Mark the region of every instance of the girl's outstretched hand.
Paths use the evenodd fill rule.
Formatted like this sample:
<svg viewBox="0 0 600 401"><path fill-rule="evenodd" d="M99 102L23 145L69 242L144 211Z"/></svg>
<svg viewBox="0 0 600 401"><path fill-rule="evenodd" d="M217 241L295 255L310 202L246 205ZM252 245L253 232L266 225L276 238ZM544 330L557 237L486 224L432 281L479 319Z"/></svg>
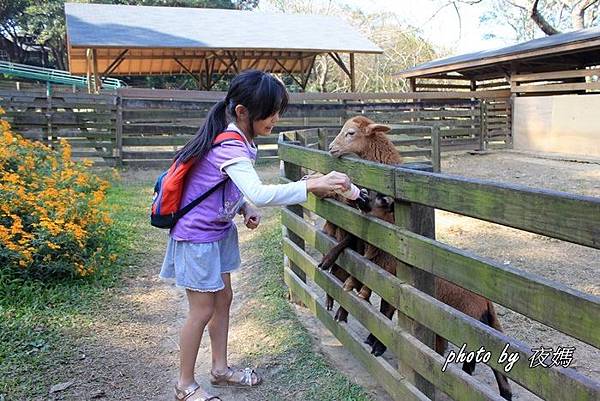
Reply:
<svg viewBox="0 0 600 401"><path fill-rule="evenodd" d="M334 191L339 190L346 191L350 189L351 183L349 178L346 174L334 171L332 171L325 175L315 175L307 177L307 190L320 197L327 197L333 195Z"/></svg>
<svg viewBox="0 0 600 401"><path fill-rule="evenodd" d="M258 227L261 219L261 215L257 208L247 203L246 203L242 210L242 214L244 218L244 223L248 229L254 229Z"/></svg>

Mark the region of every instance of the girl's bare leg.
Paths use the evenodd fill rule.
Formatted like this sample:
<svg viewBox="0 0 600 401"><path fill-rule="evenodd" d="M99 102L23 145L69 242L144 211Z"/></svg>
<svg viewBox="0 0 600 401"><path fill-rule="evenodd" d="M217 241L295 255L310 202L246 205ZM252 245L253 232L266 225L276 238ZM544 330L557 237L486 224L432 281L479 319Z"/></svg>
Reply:
<svg viewBox="0 0 600 401"><path fill-rule="evenodd" d="M208 324L208 328L211 341L212 357L212 369L216 372L222 372L226 370L228 366L227 355L227 348L229 325L229 316L233 295L229 272L221 275L226 288L215 293L214 312L212 318Z"/></svg>
<svg viewBox="0 0 600 401"><path fill-rule="evenodd" d="M189 306L189 312L186 321L181 330L180 341L180 376L178 386L183 388L188 386L195 382L194 373L194 369L199 348L205 327L213 315L215 308L215 293L186 290Z"/></svg>

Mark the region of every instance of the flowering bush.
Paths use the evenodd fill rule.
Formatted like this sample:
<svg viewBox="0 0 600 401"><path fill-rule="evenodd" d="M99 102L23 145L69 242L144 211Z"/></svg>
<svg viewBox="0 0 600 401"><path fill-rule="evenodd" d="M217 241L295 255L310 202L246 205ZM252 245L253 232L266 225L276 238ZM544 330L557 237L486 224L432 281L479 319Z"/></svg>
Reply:
<svg viewBox="0 0 600 401"><path fill-rule="evenodd" d="M62 276L86 276L97 270L104 260L116 256L108 254L104 247L111 222L108 212L101 207L109 183L89 173L85 170L91 163L76 164L71 159L71 147L65 140L61 141L59 149L55 151L41 143L27 140L12 132L9 122L0 119L0 270L8 269L35 277Z"/></svg>

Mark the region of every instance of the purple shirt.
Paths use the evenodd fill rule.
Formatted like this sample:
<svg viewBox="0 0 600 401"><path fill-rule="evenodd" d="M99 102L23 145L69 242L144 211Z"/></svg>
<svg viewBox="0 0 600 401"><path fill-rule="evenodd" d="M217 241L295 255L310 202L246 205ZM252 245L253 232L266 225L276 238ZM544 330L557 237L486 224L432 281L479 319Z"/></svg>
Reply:
<svg viewBox="0 0 600 401"><path fill-rule="evenodd" d="M213 193L180 219L170 231L171 237L176 240L183 240L198 243L212 242L223 239L232 225L232 220L244 201L242 193L232 181L228 180L226 184ZM213 148L191 168L185 181L182 197L181 206L188 204L227 177L222 168L240 159L256 160L257 149L254 144L247 141L229 140ZM230 124L227 129L241 132L235 125Z"/></svg>

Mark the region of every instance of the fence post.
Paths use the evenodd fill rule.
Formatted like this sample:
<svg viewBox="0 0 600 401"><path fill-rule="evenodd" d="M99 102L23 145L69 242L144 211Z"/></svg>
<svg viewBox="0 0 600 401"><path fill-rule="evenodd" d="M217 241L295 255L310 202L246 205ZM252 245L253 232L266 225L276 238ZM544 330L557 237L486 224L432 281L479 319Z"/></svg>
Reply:
<svg viewBox="0 0 600 401"><path fill-rule="evenodd" d="M480 131L479 146L479 150L483 151L487 149L487 101L483 99L480 102Z"/></svg>
<svg viewBox="0 0 600 401"><path fill-rule="evenodd" d="M431 157L432 162L433 172L441 172L441 159L440 136L440 128L435 126L430 127L431 131L432 159Z"/></svg>
<svg viewBox="0 0 600 401"><path fill-rule="evenodd" d="M409 202L395 201L395 224L423 236L435 239L435 216L433 208ZM422 291L435 297L435 287L433 275L422 270L398 261L397 277ZM398 325L403 329L431 348L435 348L435 333L398 311ZM406 364L399 363L398 369L401 375L405 377L430 399L435 401L435 387ZM433 171L432 167L427 165L414 163L402 165L402 168L424 171Z"/></svg>
<svg viewBox="0 0 600 401"><path fill-rule="evenodd" d="M302 178L302 170L300 166L286 162L283 162L283 176L291 180L296 181ZM283 236L288 238L299 247L303 250L305 249L305 243L303 239L292 231L287 229L285 226L282 226L282 232ZM306 283L306 274L302 269L292 262L284 254L284 266L289 267L302 281ZM279 135L279 142L288 141L296 141L300 138L294 130L293 132L281 133ZM303 207L300 205L290 205L285 208L303 219ZM300 305L304 305L300 298L299 298L292 292L288 292L290 301Z"/></svg>
<svg viewBox="0 0 600 401"><path fill-rule="evenodd" d="M46 115L46 123L47 133L46 137L48 144L50 148L56 149L55 138L53 137L52 116L53 118L52 107L53 107L52 102L52 87L50 83L51 82L47 82L46 94L47 98L47 107L45 115Z"/></svg>
<svg viewBox="0 0 600 401"><path fill-rule="evenodd" d="M326 128L319 128L318 131L318 149L321 150L327 151L329 146L328 137L328 129Z"/></svg>
<svg viewBox="0 0 600 401"><path fill-rule="evenodd" d="M115 155L116 159L116 165L120 167L123 165L123 155L122 151L123 147L123 129L122 106L122 99L119 93L115 96L116 110L116 121L115 125L116 153Z"/></svg>

